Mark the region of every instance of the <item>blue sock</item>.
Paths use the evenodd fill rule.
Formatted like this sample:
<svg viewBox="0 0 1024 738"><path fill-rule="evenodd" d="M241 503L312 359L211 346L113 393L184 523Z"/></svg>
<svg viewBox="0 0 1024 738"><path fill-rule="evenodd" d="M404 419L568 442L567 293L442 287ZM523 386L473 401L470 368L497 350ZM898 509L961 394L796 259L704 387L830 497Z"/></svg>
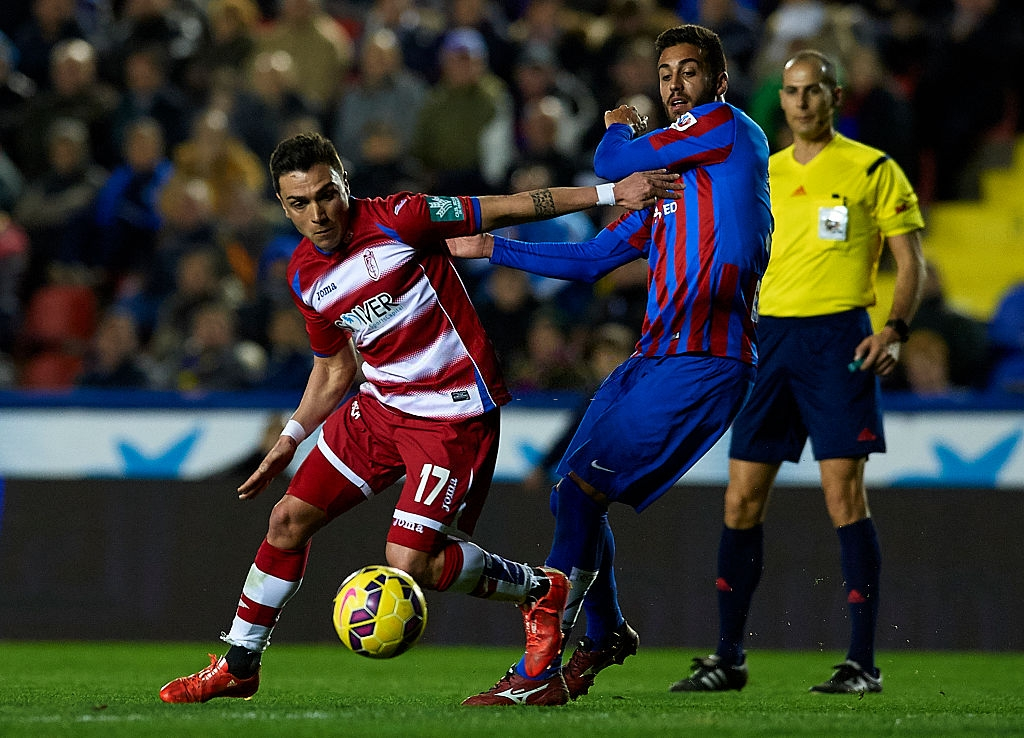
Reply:
<svg viewBox="0 0 1024 738"><path fill-rule="evenodd" d="M617 586L614 572L615 542L613 533L605 513L602 519L602 543L598 574L586 594L584 605L587 621L586 635L592 642L594 650L604 647L609 636L616 632L624 622L617 598Z"/></svg>
<svg viewBox="0 0 1024 738"><path fill-rule="evenodd" d="M551 507L555 517L555 531L551 549L545 563L569 575L574 568L595 571L599 565L603 542L603 531L602 520L606 518L606 508L588 496L570 478L565 477L557 484L552 493ZM544 679L559 669L561 664L559 656L539 678ZM518 674L525 677L524 659L520 658L515 668Z"/></svg>
<svg viewBox="0 0 1024 738"><path fill-rule="evenodd" d="M718 555L718 577L716 581L720 627L719 642L716 653L725 664L736 665L744 662L743 642L749 610L753 595L759 583L763 569L763 526L759 524L749 529L734 529L723 526Z"/></svg>
<svg viewBox="0 0 1024 738"><path fill-rule="evenodd" d="M845 584L851 627L851 639L847 659L854 661L871 674L875 675L874 652L874 643L877 621L881 560L880 548L875 527L871 518L866 518L855 523L837 528L840 544L841 568Z"/></svg>

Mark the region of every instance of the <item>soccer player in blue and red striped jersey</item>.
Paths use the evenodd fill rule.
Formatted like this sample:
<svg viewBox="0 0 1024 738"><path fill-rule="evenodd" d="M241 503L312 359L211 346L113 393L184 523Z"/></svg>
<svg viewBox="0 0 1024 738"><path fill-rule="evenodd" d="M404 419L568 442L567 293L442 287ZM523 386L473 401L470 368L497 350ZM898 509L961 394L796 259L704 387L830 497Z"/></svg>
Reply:
<svg viewBox="0 0 1024 738"><path fill-rule="evenodd" d="M545 663L561 650L560 622L569 584L563 573L513 562L469 542L484 503L497 458L501 406L510 400L493 350L445 247L446 238L577 211L610 200L635 209L671 192L665 188L675 177L665 172L637 173L620 182L611 196L592 187L553 188L502 196L433 196L404 192L370 200L351 197L346 172L332 143L317 134L301 134L279 143L271 158L271 174L283 212L302 235L287 270L293 300L303 316L314 357L312 370L298 408L256 471L238 489L240 499L256 498L292 461L299 442L322 424L322 431L271 514L268 530L245 580L230 630L221 637L231 647L199 672L172 680L159 691L163 702L203 702L216 697L250 698L259 688L261 656L282 611L301 584L313 535L332 520L403 480L385 546L386 562L411 574L423 587L518 603L523 614L529 658ZM532 703L565 702L569 697L564 685L522 698ZM349 395L358 370L357 351L365 381Z"/></svg>
<svg viewBox="0 0 1024 738"><path fill-rule="evenodd" d="M671 125L634 138L643 124L635 110L624 106L605 114L607 131L595 154L595 172L611 180L640 169L664 167L681 176L681 198L658 200L652 207L623 215L590 241L582 243L528 243L485 235L450 242L454 254L490 257L490 261L553 277L591 281L636 258L649 260L649 293L642 333L633 355L613 372L599 388L556 471L561 478L551 494L557 527L547 564L569 573L572 587L562 626L567 638L582 605L587 615L587 632L563 670L560 655L542 666L523 658L492 689L469 698L464 704L497 705L518 703L523 695L565 678L571 699L586 693L600 670L637 652L639 637L625 621L618 604L613 568L614 540L607 514L611 502L627 503L640 512L667 491L724 434L750 391L757 361L756 306L759 283L767 265L772 223L768 183L768 143L762 130L740 110L723 101L729 79L719 36L702 26L686 25L665 30L656 41L661 97Z"/></svg>

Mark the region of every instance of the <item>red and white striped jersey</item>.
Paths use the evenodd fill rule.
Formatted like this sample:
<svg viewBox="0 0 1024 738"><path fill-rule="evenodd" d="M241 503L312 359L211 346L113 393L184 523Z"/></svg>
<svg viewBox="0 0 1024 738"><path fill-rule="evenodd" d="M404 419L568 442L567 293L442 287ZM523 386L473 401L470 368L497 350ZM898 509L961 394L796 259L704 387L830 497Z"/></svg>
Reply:
<svg viewBox="0 0 1024 738"><path fill-rule="evenodd" d="M349 230L336 252L326 253L304 238L295 250L287 271L294 300L304 316L313 352L324 357L336 354L351 337L362 357L365 382L360 389L376 396L384 405L414 416L444 419L458 419L477 416L511 400L494 351L444 244L444 238L475 234L481 229L478 199L399 193L384 198L366 199L350 198Z"/></svg>

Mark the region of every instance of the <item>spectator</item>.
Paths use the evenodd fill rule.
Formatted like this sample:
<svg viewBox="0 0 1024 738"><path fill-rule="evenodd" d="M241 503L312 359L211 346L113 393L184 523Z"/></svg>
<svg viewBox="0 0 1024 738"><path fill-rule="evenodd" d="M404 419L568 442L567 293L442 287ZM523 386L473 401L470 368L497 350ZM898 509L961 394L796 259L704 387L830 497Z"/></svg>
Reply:
<svg viewBox="0 0 1024 738"><path fill-rule="evenodd" d="M77 20L75 15L76 5L75 0L33 0L31 6L31 16L14 32L13 40L18 52L18 70L25 75L41 90L47 90L51 88L52 81L50 71L53 49L62 41L87 38L87 33Z"/></svg>
<svg viewBox="0 0 1024 738"><path fill-rule="evenodd" d="M206 100L215 79L225 76L237 85L246 78L257 47L257 38L260 10L254 0L211 0L206 7L209 36L203 39L192 58L188 61L184 84L196 100Z"/></svg>
<svg viewBox="0 0 1024 738"><path fill-rule="evenodd" d="M209 187L214 211L218 216L226 216L233 205L232 197L237 186L244 186L256 192L263 192L266 185L266 178L263 165L255 154L230 132L227 115L220 109L210 108L199 115L194 124L192 136L173 150L174 177L183 180L202 180Z"/></svg>
<svg viewBox="0 0 1024 738"><path fill-rule="evenodd" d="M989 324L989 337L993 348L994 362L991 380L991 387L998 391L1019 393L1024 391L1024 284L1017 284L1009 289L997 306Z"/></svg>
<svg viewBox="0 0 1024 738"><path fill-rule="evenodd" d="M124 286L120 298L134 304L145 337L151 331L160 305L176 288L179 263L191 251L212 248L217 242L217 222L213 210L211 190L204 180L171 177L160 192L158 205L163 222L159 232L157 251L152 270L134 284Z"/></svg>
<svg viewBox="0 0 1024 738"><path fill-rule="evenodd" d="M188 100L178 87L169 80L166 55L159 45L151 45L133 50L126 55L121 98L113 119L113 136L119 151L123 151L126 138L126 130L131 123L142 117L152 118L160 125L168 149L172 150L189 136L192 111Z"/></svg>
<svg viewBox="0 0 1024 738"><path fill-rule="evenodd" d="M305 99L299 90L294 61L287 51L259 51L254 57L241 82L233 75L222 70L212 82L208 108L221 110L228 116L229 128L260 161L266 161L288 122L296 117L313 116L319 121L315 105Z"/></svg>
<svg viewBox="0 0 1024 738"><path fill-rule="evenodd" d="M276 235L275 231L279 225L280 210L256 191L244 185L237 185L231 197L232 205L224 216L218 219L217 244L222 251L235 281L248 294L256 287L258 262L265 248Z"/></svg>
<svg viewBox="0 0 1024 738"><path fill-rule="evenodd" d="M268 241L259 257L256 267L255 282L238 309L238 331L241 338L254 341L269 349L271 341L268 329L272 316L280 307L293 307L291 292L286 273L287 263L299 241L291 232L280 232Z"/></svg>
<svg viewBox="0 0 1024 738"><path fill-rule="evenodd" d="M0 212L10 212L17 202L24 188L24 179L17 167L4 150L0 147Z"/></svg>
<svg viewBox="0 0 1024 738"><path fill-rule="evenodd" d="M165 362L179 350L193 328L195 316L203 306L213 303L224 302L225 292L223 285L225 269L219 254L211 247L193 249L183 254L177 263L174 291L161 302L157 322L149 343L150 352L158 362Z"/></svg>
<svg viewBox="0 0 1024 738"><path fill-rule="evenodd" d="M489 53L489 65L493 73L507 83L511 83L513 67L516 57L515 47L508 37L507 20L500 11L499 4L490 0L446 0L443 4L447 18L446 27L451 28L462 28L475 30L480 34Z"/></svg>
<svg viewBox="0 0 1024 738"><path fill-rule="evenodd" d="M92 211L94 200L107 179L107 172L92 161L89 148L89 135L85 124L75 119L59 119L49 126L47 168L43 173L30 180L14 212L15 219L25 228L32 245L30 259L22 290L26 299L59 271L80 273L89 261Z"/></svg>
<svg viewBox="0 0 1024 738"><path fill-rule="evenodd" d="M583 50L587 62L584 69L575 69L582 76L589 73L584 79L599 95L604 90L614 101L630 95L636 91L614 92L623 82L615 77L622 72L616 69L626 57L635 61L637 66L629 72L635 78L630 81L630 87L648 90L652 99L658 100L657 85L652 88L650 71L656 62L649 52L650 42L662 29L678 24L679 18L670 10L661 8L656 0L608 0L605 12L594 16L588 24L586 31L586 45ZM601 109L611 109L617 105L603 104Z"/></svg>
<svg viewBox="0 0 1024 738"><path fill-rule="evenodd" d="M918 397L927 398L935 398L949 395L954 388L950 380L950 348L941 335L932 330L922 329L911 333L903 349L902 358L909 391Z"/></svg>
<svg viewBox="0 0 1024 738"><path fill-rule="evenodd" d="M364 168L401 162L406 159L411 146L413 130L411 126L399 125L395 122L417 118L427 92L427 86L422 78L405 67L397 36L390 29L382 28L364 39L360 56L359 75L344 93L334 113L333 138L352 178L354 191L361 196L383 195L387 192L370 192L356 184L364 175ZM382 147L386 147L386 153L381 153ZM385 135L389 141L381 140Z"/></svg>
<svg viewBox="0 0 1024 738"><path fill-rule="evenodd" d="M82 387L115 389L136 388L147 388L150 384L150 378L141 360L138 328L134 318L130 313L116 309L107 312L101 320L93 337L83 370L76 380L77 386Z"/></svg>
<svg viewBox="0 0 1024 738"><path fill-rule="evenodd" d="M587 26L593 15L580 8L578 3L573 3L571 8L564 0L526 0L522 14L510 24L508 33L511 41L521 50L529 46L542 46L551 51L559 67L581 78L591 71L585 67L586 58L578 52L585 44Z"/></svg>
<svg viewBox="0 0 1024 738"><path fill-rule="evenodd" d="M546 171L547 186L566 186L575 184L578 175L583 169L578 158L569 154L558 145L559 138L568 113L561 101L554 97L545 97L528 105L522 112L520 122L520 135L514 168L509 177L510 184L517 171L522 171L538 166ZM589 217L585 214L581 214L585 218Z"/></svg>
<svg viewBox="0 0 1024 738"><path fill-rule="evenodd" d="M587 321L590 326L611 322L627 325L641 325L647 308L648 293L647 270L646 264L638 260L619 267L596 283Z"/></svg>
<svg viewBox="0 0 1024 738"><path fill-rule="evenodd" d="M680 6L693 4L697 12L679 12L683 17L713 30L718 34L729 54L730 99L740 108L745 108L753 91L753 66L761 41L761 20L753 6L755 3L736 0L700 0L696 2L679 2Z"/></svg>
<svg viewBox="0 0 1024 738"><path fill-rule="evenodd" d="M510 238L532 242L583 242L593 237L597 230L589 215L584 212L576 212L544 220L499 229L494 233ZM593 297L592 285L581 282L550 278L531 274L529 278L531 291L542 302L556 304L561 312L571 315L586 315ZM509 192L521 192L545 189L553 186L572 184L572 180L560 183L555 181L551 168L542 163L524 165L514 171L510 179ZM478 266L483 266L478 262L469 262ZM584 330L583 326L579 325L576 330Z"/></svg>
<svg viewBox="0 0 1024 738"><path fill-rule="evenodd" d="M109 168L118 158L112 143L111 126L120 95L114 87L98 79L96 64L96 52L92 44L80 39L59 42L53 49L50 71L53 84L52 89L40 92L29 100L20 121L20 132L16 146L11 152L20 169L29 178L41 174L46 165L47 137L52 122L59 118L73 118L82 121L88 128L91 158Z"/></svg>
<svg viewBox="0 0 1024 738"><path fill-rule="evenodd" d="M419 3L414 0L373 0L365 16L363 38L369 38L382 29L388 29L394 33L401 49L405 66L432 84L438 80L439 74L437 52L445 32L445 20L442 14L431 6Z"/></svg>
<svg viewBox="0 0 1024 738"><path fill-rule="evenodd" d="M21 322L22 312L22 303L18 296L28 260L29 248L29 239L23 228L5 212L0 209L0 386L6 386L13 381L13 374L5 370L9 367L9 355L13 349Z"/></svg>
<svg viewBox="0 0 1024 738"><path fill-rule="evenodd" d="M560 436L524 479L523 486L530 491L539 492L548 490L558 478L555 472L558 463L566 451L595 391L608 375L631 355L638 337L626 326L616 323L606 323L597 327L588 341L586 353L586 383L580 388L585 399L579 405Z"/></svg>
<svg viewBox="0 0 1024 738"><path fill-rule="evenodd" d="M568 331L560 315L553 309L543 306L531 316L526 336L525 355L510 367L508 379L510 388L513 392L567 390L579 390L587 385L586 377L580 365L578 348L570 343Z"/></svg>
<svg viewBox="0 0 1024 738"><path fill-rule="evenodd" d="M0 149L11 150L15 143L21 116L28 102L37 92L37 84L26 75L17 69L18 50L7 37L0 33Z"/></svg>
<svg viewBox="0 0 1024 738"><path fill-rule="evenodd" d="M172 174L172 166L166 155L162 128L158 122L149 118L139 118L128 124L125 133L123 163L114 169L97 195L94 212L96 235L91 261L100 273L100 280L111 296L121 292L125 280L136 281L153 271L162 219L158 204L160 193Z"/></svg>
<svg viewBox="0 0 1024 738"><path fill-rule="evenodd" d="M660 99L657 85L652 82L650 70L656 67L657 61L652 52L649 38L626 40L616 51L607 72L607 79L590 83L595 92L600 110L614 109L622 104L629 104L642 110L645 115L655 114L651 119L652 123L663 114L654 102ZM591 128L584 142L585 150L592 150L605 132L603 121L598 120Z"/></svg>
<svg viewBox="0 0 1024 738"><path fill-rule="evenodd" d="M525 363L525 350L530 322L540 305L531 288L529 276L524 272L496 265L482 278L480 289L476 291L475 304L482 323L494 347L503 371L509 375L513 367Z"/></svg>
<svg viewBox="0 0 1024 738"><path fill-rule="evenodd" d="M578 77L559 67L553 52L549 48L536 44L528 44L520 55L514 69L514 92L517 108L517 129L524 143L529 141L529 116L542 107L556 124L552 145L553 151L574 161L582 152L585 134L599 119L596 97ZM557 185L572 184L572 180L566 181L558 180Z"/></svg>
<svg viewBox="0 0 1024 738"><path fill-rule="evenodd" d="M265 354L259 346L250 342L238 342L235 333L235 312L229 305L221 302L208 302L199 306L191 317L189 332L166 366L170 370L169 387L180 391L213 390L225 391L250 389L256 384L265 367Z"/></svg>
<svg viewBox="0 0 1024 738"><path fill-rule="evenodd" d="M310 350L302 316L292 305L283 305L276 308L272 313L267 330L269 341L266 369L258 386L262 389L280 391L294 390L301 392L306 386L309 374L313 366L313 356Z"/></svg>
<svg viewBox="0 0 1024 738"><path fill-rule="evenodd" d="M953 0L951 11L932 26L933 32L914 97L918 127L916 132L920 144L930 155L934 163L934 199L945 200L978 196L977 172L969 169L987 135L1014 113L1011 102L1021 63L1022 32L1020 12L997 0ZM956 105L949 105L949 92L952 88L958 90ZM975 74L980 68L988 71L982 75Z"/></svg>
<svg viewBox="0 0 1024 738"><path fill-rule="evenodd" d="M948 301L941 274L935 262L926 262L925 278L923 283L921 303L910 325L912 335L921 329L935 332L945 343L948 349L949 379L952 385L961 388L983 389L988 385L991 368L991 347L989 341L987 325L959 310Z"/></svg>
<svg viewBox="0 0 1024 738"><path fill-rule="evenodd" d="M281 13L259 40L259 49L265 51L287 51L294 61L298 86L302 96L316 106L318 115L325 115L336 104L354 56L353 43L346 30L322 9L320 0L281 0Z"/></svg>
<svg viewBox="0 0 1024 738"><path fill-rule="evenodd" d="M187 63L197 52L206 28L205 16L199 3L185 2L178 0L123 0L114 4L115 18L103 38L102 68L104 78L111 80L119 80L128 55L141 48L156 46L161 48L168 62L168 77L177 84L181 85Z"/></svg>
<svg viewBox="0 0 1024 738"><path fill-rule="evenodd" d="M460 192L478 194L492 193L501 187L513 154L511 95L506 83L489 71L487 47L482 35L474 29L462 28L451 31L445 38L441 53L441 80L430 90L417 119L411 152L424 167L428 190L441 194Z"/></svg>
<svg viewBox="0 0 1024 738"><path fill-rule="evenodd" d="M914 138L914 114L910 101L892 81L892 74L883 67L878 52L869 46L857 46L850 55L843 102L838 115L837 130L845 135L886 152L900 165L912 183L918 182L918 151Z"/></svg>

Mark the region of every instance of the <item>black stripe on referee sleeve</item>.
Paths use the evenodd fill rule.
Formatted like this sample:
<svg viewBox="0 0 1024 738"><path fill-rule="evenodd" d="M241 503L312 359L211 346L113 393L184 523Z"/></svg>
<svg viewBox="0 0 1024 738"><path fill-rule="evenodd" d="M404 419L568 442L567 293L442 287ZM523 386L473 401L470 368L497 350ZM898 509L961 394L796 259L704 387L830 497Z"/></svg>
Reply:
<svg viewBox="0 0 1024 738"><path fill-rule="evenodd" d="M888 155L884 154L873 162L868 168L866 172L867 176L871 176L880 165L890 158Z"/></svg>

